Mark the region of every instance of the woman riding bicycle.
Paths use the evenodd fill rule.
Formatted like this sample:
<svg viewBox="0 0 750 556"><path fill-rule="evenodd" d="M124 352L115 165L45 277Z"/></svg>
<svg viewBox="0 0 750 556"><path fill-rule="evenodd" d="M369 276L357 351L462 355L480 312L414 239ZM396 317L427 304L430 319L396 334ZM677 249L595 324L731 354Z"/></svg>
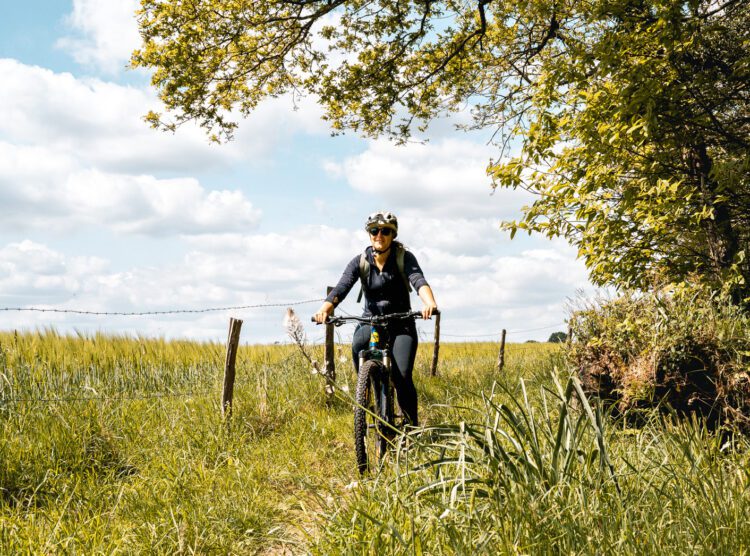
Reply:
<svg viewBox="0 0 750 556"><path fill-rule="evenodd" d="M422 315L427 320L437 311L437 306L432 292L414 255L395 240L398 232L398 220L392 212L375 212L368 217L365 226L370 238L371 244L362 255L355 256L346 267L338 283L330 293L314 317L315 322L324 323L334 310L345 298L357 281L362 281L365 303L363 316L382 315L409 311L411 306L409 297L410 283L423 302ZM388 330L391 339L393 360L392 375L398 401L408 424L418 426L417 394L412 375L418 343L416 327L413 319L393 324ZM353 363L358 372L360 350L367 349L370 336L370 326L361 323L355 331L352 344Z"/></svg>

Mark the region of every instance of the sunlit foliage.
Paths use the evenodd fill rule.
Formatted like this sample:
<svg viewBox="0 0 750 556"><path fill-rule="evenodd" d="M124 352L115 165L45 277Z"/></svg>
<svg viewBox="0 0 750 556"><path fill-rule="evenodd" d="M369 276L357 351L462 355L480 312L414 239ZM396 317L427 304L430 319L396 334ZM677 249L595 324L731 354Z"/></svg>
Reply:
<svg viewBox="0 0 750 556"><path fill-rule="evenodd" d="M198 121L216 141L232 136L238 114L249 114L262 99L288 93L317 95L334 132L350 129L367 136L387 135L403 141L439 115L472 108L473 127L488 129L498 145L498 155L487 169L496 187L524 188L537 195L518 220L503 224L513 234L520 230L564 237L577 246L596 283L638 288L695 278L730 292L737 302L750 296L750 84L750 4L739 0L371 0L143 0L139 20L144 46L133 54L133 65L153 69L153 82L170 114L148 114L150 123L170 130L187 121Z"/></svg>

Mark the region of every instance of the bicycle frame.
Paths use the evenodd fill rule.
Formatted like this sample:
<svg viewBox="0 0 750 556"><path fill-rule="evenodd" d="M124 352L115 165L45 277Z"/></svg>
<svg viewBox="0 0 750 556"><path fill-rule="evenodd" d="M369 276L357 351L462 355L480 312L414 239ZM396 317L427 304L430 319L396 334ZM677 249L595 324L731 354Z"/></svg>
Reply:
<svg viewBox="0 0 750 556"><path fill-rule="evenodd" d="M360 368L366 360L376 360L381 361L385 369L390 371L391 367L390 352L387 342L385 346L381 346L381 331L377 325L371 325L371 331L370 335L369 348L365 350L361 350L358 355Z"/></svg>
<svg viewBox="0 0 750 556"><path fill-rule="evenodd" d="M392 436L392 431L388 429L395 426L395 397L394 393L395 389L391 373L391 360L389 348L390 338L381 343L384 331L387 335L387 330L376 325L371 325L369 349L359 351L359 369L363 368L365 362L374 360L382 363L381 372L371 374L371 378L375 395L377 399L377 407L381 408L380 418L385 421L381 425L386 428L381 432L388 438Z"/></svg>

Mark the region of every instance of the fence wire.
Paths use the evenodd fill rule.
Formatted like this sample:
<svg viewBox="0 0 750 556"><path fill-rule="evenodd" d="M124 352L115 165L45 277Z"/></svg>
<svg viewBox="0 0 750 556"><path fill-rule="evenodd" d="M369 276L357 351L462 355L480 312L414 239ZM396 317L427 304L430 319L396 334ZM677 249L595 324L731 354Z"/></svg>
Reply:
<svg viewBox="0 0 750 556"><path fill-rule="evenodd" d="M20 403L59 403L102 401L124 401L143 400L163 398L184 398L204 396L213 394L217 391L213 389L204 389L206 390L193 391L181 393L172 392L162 393L154 393L138 395L124 396L85 396L63 397L41 398L0 398L0 409L3 404Z"/></svg>
<svg viewBox="0 0 750 556"><path fill-rule="evenodd" d="M95 311L75 309L66 309L39 307L0 307L0 312L29 312L75 314L99 316L146 316L180 314L190 314L265 308L282 308L322 302L322 298L280 303L267 303L195 309L183 309L144 311ZM115 402L171 398L175 399L205 396L217 394L221 385L185 392L154 392L130 395L100 396L80 396L5 398L0 397L0 409L5 405L23 403L67 403L101 401L110 401ZM454 334L447 332L440 332L442 337L471 339L488 338L500 338L502 331L481 334ZM567 323L557 323L541 327L507 330L505 336L562 327ZM427 341L434 341L434 333L428 330L420 329L420 339ZM336 330L337 343L351 343L351 337L345 337ZM314 348L324 341L325 336L314 337L308 345ZM273 365L284 365L293 358L300 355L295 352ZM516 346L511 351L522 351L533 346Z"/></svg>
<svg viewBox="0 0 750 556"><path fill-rule="evenodd" d="M528 332L545 330L547 329L558 328L566 325L566 323L558 323L540 327L524 329L506 330L506 337L510 335ZM499 331L485 334L466 334L468 335L445 333L441 332L440 336L452 337L469 338L499 337L500 337L503 331Z"/></svg>
<svg viewBox="0 0 750 556"><path fill-rule="evenodd" d="M323 302L324 298L285 302L215 307L200 309L179 309L144 311L97 311L77 309L65 309L41 307L0 307L0 312L28 312L70 314L97 316L151 316L181 314L196 314L214 312L246 310L251 309L288 307ZM471 334L458 334L447 332L441 332L441 337L460 338L485 338L498 337L502 336L502 331L485 333ZM506 330L506 336L520 333L531 332L562 327L567 323L558 323L545 326L533 328ZM352 316L344 310L345 315Z"/></svg>
<svg viewBox="0 0 750 556"><path fill-rule="evenodd" d="M120 312L118 311L95 311L72 309L40 308L41 307L4 307L0 308L0 312L26 312L59 313L104 316L146 316L176 314L217 312L233 310L241 310L271 307L287 307L313 303L317 302L321 302L325 299L320 298L316 299L292 302L259 304L236 306L218 307L201 309L177 309L171 310L149 311Z"/></svg>

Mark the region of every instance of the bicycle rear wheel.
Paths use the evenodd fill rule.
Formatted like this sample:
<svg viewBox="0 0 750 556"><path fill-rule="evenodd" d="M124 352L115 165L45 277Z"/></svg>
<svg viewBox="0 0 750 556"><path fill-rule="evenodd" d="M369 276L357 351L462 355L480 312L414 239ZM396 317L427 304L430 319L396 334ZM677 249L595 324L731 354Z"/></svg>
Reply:
<svg viewBox="0 0 750 556"><path fill-rule="evenodd" d="M377 361L366 361L359 370L355 400L357 404L354 411L354 434L356 459L359 472L363 474L371 467L375 466L385 455L388 444L388 423L392 423L393 406L388 394L388 384L382 382L389 379L384 375L382 362Z"/></svg>

